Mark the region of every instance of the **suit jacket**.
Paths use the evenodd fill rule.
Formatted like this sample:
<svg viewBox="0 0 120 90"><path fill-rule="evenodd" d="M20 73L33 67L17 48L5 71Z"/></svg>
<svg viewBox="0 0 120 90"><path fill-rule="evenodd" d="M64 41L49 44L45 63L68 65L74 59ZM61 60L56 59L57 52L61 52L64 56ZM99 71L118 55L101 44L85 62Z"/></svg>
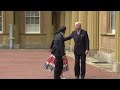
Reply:
<svg viewBox="0 0 120 90"><path fill-rule="evenodd" d="M63 57L65 54L65 49L64 38L62 34L60 33L59 33L55 35L55 37L53 45L51 52L51 54L54 54L52 55Z"/></svg>
<svg viewBox="0 0 120 90"><path fill-rule="evenodd" d="M85 54L85 51L88 50L89 50L89 40L88 36L87 31L86 31L82 29L81 30L79 35L77 34L77 30L74 30L71 34L70 36L64 38L65 42L67 40L69 40L73 38L75 43L74 48L74 54L79 54L77 55L84 54Z"/></svg>

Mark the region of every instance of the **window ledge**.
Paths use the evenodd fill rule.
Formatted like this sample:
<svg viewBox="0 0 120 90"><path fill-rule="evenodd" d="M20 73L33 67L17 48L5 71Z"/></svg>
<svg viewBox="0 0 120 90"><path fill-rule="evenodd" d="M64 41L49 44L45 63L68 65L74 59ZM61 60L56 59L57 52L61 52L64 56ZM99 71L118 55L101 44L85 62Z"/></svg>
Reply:
<svg viewBox="0 0 120 90"><path fill-rule="evenodd" d="M115 36L115 34L111 33L104 33L106 34L101 34L99 35L106 36Z"/></svg>

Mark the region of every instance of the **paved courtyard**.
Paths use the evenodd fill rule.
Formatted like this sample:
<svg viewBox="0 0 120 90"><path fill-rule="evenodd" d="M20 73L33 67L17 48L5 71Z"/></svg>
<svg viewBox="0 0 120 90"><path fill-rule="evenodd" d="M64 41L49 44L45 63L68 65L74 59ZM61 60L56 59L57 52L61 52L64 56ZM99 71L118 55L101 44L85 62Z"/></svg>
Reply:
<svg viewBox="0 0 120 90"><path fill-rule="evenodd" d="M0 52L0 79L53 79L53 72L48 71L43 68L45 61L49 58L50 54L49 50L33 49L12 49L14 50L6 49L1 49ZM86 75L85 79L118 79L120 78L120 74L106 71L106 70L98 68L93 65L87 64ZM72 57L68 57L69 61L69 65L70 69L68 72L64 73L64 77L68 79L74 79L74 59Z"/></svg>

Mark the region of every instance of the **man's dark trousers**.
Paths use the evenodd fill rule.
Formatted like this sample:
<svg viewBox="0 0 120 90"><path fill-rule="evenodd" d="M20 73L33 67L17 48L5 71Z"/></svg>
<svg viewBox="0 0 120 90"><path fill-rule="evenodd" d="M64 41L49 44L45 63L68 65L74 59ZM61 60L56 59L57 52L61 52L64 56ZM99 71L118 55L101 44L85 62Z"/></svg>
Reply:
<svg viewBox="0 0 120 90"><path fill-rule="evenodd" d="M85 77L86 67L86 55L84 54L79 54L81 55L74 54L75 56L75 65L74 69L75 73L75 76L79 78L80 74L81 76L81 78L84 78ZM80 62L81 62L81 63L80 64ZM80 72L81 72L82 73L80 73Z"/></svg>
<svg viewBox="0 0 120 90"><path fill-rule="evenodd" d="M54 79L60 79L61 74L63 69L63 61L61 56L56 56L56 59L54 72Z"/></svg>

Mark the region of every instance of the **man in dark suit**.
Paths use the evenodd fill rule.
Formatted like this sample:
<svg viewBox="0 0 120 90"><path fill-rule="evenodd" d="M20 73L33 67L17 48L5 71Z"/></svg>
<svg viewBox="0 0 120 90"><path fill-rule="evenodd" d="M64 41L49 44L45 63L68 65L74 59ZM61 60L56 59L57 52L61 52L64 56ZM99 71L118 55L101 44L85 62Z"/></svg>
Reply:
<svg viewBox="0 0 120 90"><path fill-rule="evenodd" d="M63 68L63 62L62 58L66 57L65 56L65 48L64 39L63 35L65 34L66 28L67 27L63 26L61 27L60 28L59 33L56 34L55 37L52 48L51 53L51 54L55 55L56 60L55 64L54 75L54 79L60 79L60 76L62 72Z"/></svg>
<svg viewBox="0 0 120 90"><path fill-rule="evenodd" d="M80 73L81 70L81 79L84 79L86 70L86 55L88 54L89 46L89 40L88 36L87 31L86 31L82 29L81 28L81 22L76 22L75 25L75 29L71 34L70 36L64 38L65 42L67 40L69 40L73 38L75 43L74 48L75 61L75 65L74 69L75 71L75 75L76 79L79 79ZM81 69L80 66L80 58L81 60Z"/></svg>

